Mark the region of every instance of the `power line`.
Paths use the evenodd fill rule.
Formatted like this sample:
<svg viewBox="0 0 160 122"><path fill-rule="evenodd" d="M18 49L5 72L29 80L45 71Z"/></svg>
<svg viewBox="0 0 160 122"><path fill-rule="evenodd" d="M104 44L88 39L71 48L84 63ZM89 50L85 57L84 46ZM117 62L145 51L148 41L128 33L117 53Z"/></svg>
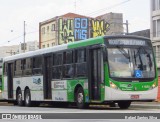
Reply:
<svg viewBox="0 0 160 122"><path fill-rule="evenodd" d="M126 3L132 0L127 0L122 2L121 2L113 5L109 7L104 8L93 12L86 14L91 16L92 15L94 15L98 13L102 12L106 10L111 9Z"/></svg>

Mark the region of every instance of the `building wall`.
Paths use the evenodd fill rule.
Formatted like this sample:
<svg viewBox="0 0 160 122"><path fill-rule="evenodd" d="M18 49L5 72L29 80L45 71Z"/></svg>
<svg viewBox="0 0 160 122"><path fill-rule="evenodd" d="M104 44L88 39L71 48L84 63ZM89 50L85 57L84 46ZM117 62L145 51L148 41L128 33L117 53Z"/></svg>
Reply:
<svg viewBox="0 0 160 122"><path fill-rule="evenodd" d="M106 32L106 35L112 35L123 34L123 14L119 13L111 13L113 12L102 15L99 17L98 18L102 20L105 20L106 23L107 21L110 25L110 30Z"/></svg>
<svg viewBox="0 0 160 122"><path fill-rule="evenodd" d="M151 26L150 35L152 42L154 50L156 57L157 65L159 69L160 67L160 0L150 0L151 10Z"/></svg>
<svg viewBox="0 0 160 122"><path fill-rule="evenodd" d="M42 48L49 47L56 45L56 35L57 31L56 33L57 28L56 27L57 25L56 20L54 20L50 22L41 26L40 28L41 30L41 38L42 42L41 40L41 46Z"/></svg>
<svg viewBox="0 0 160 122"><path fill-rule="evenodd" d="M39 42L35 41L30 41L28 42L25 43L26 48L25 46L25 52L31 51L35 51L35 50L39 49ZM24 51L23 44L20 44L19 47L19 53L24 53Z"/></svg>
<svg viewBox="0 0 160 122"><path fill-rule="evenodd" d="M0 58L2 58L8 56L14 55L18 53L19 53L19 45L15 45L11 46L6 46L0 47Z"/></svg>
<svg viewBox="0 0 160 122"><path fill-rule="evenodd" d="M122 14L118 14L112 13L105 14L95 18L88 17L72 13L67 13L67 14L42 22L39 24L40 28L40 48L43 48L53 46L55 46L51 44L54 42L55 45L60 45L61 44L68 43L89 38L106 35L121 34L123 33L123 19ZM48 28L49 25L49 27L53 24L55 24L56 28L57 29L53 32L48 32L50 31L44 33L44 28Z"/></svg>

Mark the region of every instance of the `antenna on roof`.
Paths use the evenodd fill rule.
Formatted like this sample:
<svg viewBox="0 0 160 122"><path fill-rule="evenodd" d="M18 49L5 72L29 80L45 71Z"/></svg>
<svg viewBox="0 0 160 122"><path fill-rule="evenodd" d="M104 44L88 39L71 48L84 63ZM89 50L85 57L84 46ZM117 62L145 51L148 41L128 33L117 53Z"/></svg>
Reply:
<svg viewBox="0 0 160 122"><path fill-rule="evenodd" d="M75 0L74 4L75 10L75 14L76 12L77 4L77 0Z"/></svg>

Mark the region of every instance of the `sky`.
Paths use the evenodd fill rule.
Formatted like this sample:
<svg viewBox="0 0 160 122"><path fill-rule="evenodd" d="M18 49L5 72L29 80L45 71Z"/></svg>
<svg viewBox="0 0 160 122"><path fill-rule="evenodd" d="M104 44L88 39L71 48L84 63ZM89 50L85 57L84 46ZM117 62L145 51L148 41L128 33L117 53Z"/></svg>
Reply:
<svg viewBox="0 0 160 122"><path fill-rule="evenodd" d="M123 18L124 24L127 19L129 23L129 32L131 32L138 31L150 28L150 0L0 0L0 13L1 17L0 22L0 46L14 45L17 44L23 43L24 23L25 20L26 24L26 41L35 41L35 40L39 41L39 22L41 22L54 17L62 15L66 13L71 12L87 16L95 17L103 14L112 12L117 13L123 13Z"/></svg>

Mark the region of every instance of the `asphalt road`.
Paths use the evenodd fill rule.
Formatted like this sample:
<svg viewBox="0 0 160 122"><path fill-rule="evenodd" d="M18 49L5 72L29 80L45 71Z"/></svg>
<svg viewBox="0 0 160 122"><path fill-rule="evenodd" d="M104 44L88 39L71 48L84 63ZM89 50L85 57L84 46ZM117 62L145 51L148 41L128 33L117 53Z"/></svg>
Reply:
<svg viewBox="0 0 160 122"><path fill-rule="evenodd" d="M160 106L157 107L153 105L148 105L147 107L142 104L133 104L129 109L123 110L117 107L112 107L97 105L91 106L90 108L86 109L79 109L75 107L56 107L44 105L42 105L38 107L23 107L15 106L12 104L4 103L0 103L0 113L138 113L144 113L142 112L149 113L160 113ZM155 107L152 107L153 106Z"/></svg>

